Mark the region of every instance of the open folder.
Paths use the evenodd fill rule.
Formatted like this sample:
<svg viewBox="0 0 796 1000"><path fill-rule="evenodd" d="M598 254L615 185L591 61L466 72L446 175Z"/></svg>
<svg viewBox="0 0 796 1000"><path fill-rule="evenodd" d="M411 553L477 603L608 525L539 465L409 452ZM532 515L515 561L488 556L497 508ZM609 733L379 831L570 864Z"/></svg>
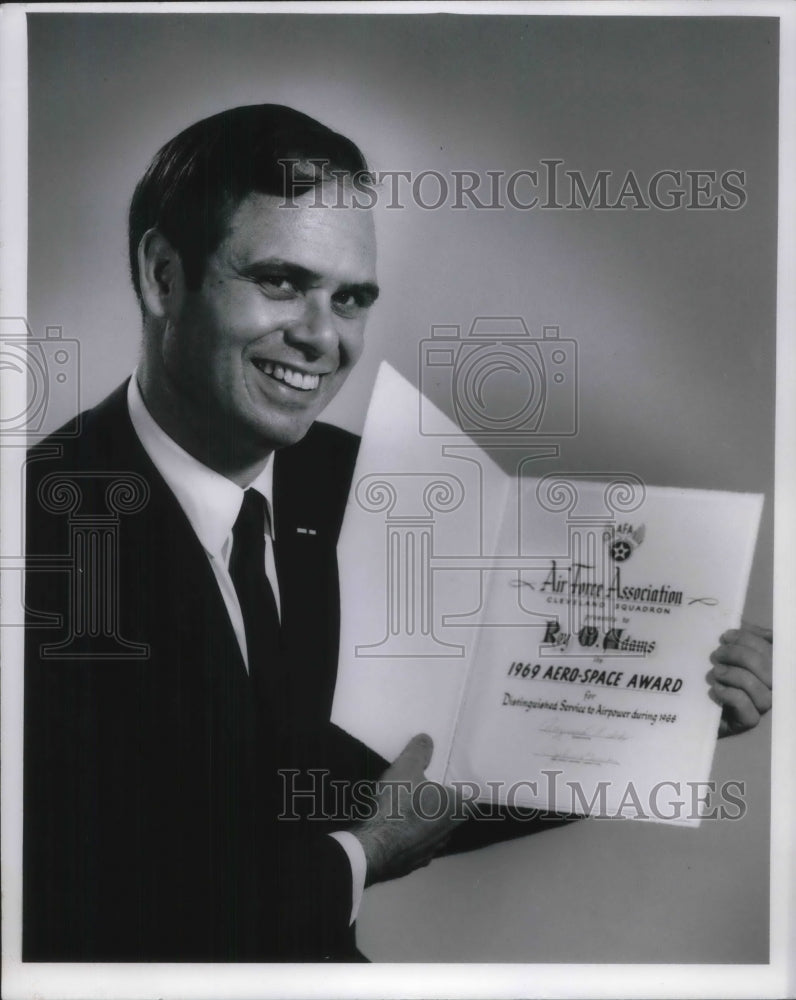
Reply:
<svg viewBox="0 0 796 1000"><path fill-rule="evenodd" d="M461 784L469 798L538 809L696 825L712 804L699 788L709 777L721 710L708 696L709 656L724 629L739 626L763 501L760 495L652 487L631 474L556 473L539 478L505 471L446 415L434 413L434 434L425 434L420 416L432 404L387 364L382 365L374 388L339 545L342 611L340 657L332 720L391 761L415 733L428 732L434 739L434 755L426 774L432 780Z"/></svg>

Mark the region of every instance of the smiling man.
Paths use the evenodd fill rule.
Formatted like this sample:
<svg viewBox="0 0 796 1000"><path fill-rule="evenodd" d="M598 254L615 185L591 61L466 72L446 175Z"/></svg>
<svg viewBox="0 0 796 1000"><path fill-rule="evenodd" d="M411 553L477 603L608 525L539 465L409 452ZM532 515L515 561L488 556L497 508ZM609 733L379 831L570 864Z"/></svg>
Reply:
<svg viewBox="0 0 796 1000"><path fill-rule="evenodd" d="M148 409L163 429L178 443L206 465L244 486L258 474L274 449L297 443L338 391L362 353L366 313L378 294L375 271L376 252L372 218L368 212L319 207L309 192L288 207L282 197L252 192L234 209L221 242L207 260L198 289L187 280L177 249L154 227L140 239L138 270L141 296L145 307L144 352L138 378Z"/></svg>
<svg viewBox="0 0 796 1000"><path fill-rule="evenodd" d="M378 295L372 220L367 211L339 204L340 182L354 190L368 168L352 142L288 107L261 105L234 109L192 125L160 150L132 196L129 225L130 270L144 320L140 365L129 382L30 452L28 468L23 957L25 961L357 961L353 922L364 885L401 875L429 862L459 824L453 799L422 816L415 795L375 796L370 816L353 816L330 793L384 775L409 789L420 783L432 749L427 738L416 737L391 767L329 723L340 635L336 545L358 445L353 435L317 421L362 354L366 314ZM770 657L767 637L747 631L722 645L723 676L713 685L735 729L749 728L770 705ZM326 778L285 800L285 775L304 781L315 773ZM490 841L508 834L484 823ZM524 824L524 833L554 824ZM334 198L317 197L332 183Z"/></svg>
<svg viewBox="0 0 796 1000"><path fill-rule="evenodd" d="M285 800L285 775L322 773L344 786L379 777L387 764L328 722L335 680L339 620L336 544L357 448L354 436L315 420L342 386L362 352L366 314L378 295L373 221L368 211L323 206L324 185L355 185L367 167L354 143L290 108L264 105L233 109L191 126L161 149L134 192L128 221L131 274L142 312L143 337L139 368L126 385L29 453L28 489L23 955L28 961L178 961L357 960L353 922L364 885L425 865L455 824L450 810L427 822L404 800L399 821L383 822L388 801L358 824L319 792ZM419 783L430 753L428 741L416 738L390 772L396 779Z"/></svg>

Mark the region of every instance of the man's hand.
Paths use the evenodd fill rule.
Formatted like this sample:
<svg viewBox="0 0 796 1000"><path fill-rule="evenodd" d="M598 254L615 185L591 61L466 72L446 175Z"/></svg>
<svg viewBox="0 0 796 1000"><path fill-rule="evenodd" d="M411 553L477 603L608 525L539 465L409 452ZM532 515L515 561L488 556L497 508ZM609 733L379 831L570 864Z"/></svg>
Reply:
<svg viewBox="0 0 796 1000"><path fill-rule="evenodd" d="M426 781L424 774L433 750L433 742L430 736L421 734L412 738L399 756L377 782L377 814L350 829L362 844L367 861L366 886L405 875L418 868L427 865L445 844L452 831L463 820L455 790Z"/></svg>
<svg viewBox="0 0 796 1000"><path fill-rule="evenodd" d="M718 737L738 734L756 726L762 716L770 710L772 702L772 631L755 625L746 625L741 628L727 631L720 638L720 646L709 656L713 666L706 677L711 684L710 695L723 708Z"/></svg>

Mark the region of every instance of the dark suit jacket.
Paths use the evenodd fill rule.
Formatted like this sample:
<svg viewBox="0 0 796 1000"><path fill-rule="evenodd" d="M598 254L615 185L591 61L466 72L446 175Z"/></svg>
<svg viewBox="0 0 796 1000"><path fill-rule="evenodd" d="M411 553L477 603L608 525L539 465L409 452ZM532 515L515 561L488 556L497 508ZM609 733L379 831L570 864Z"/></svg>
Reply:
<svg viewBox="0 0 796 1000"><path fill-rule="evenodd" d="M353 931L350 927L351 879L348 858L327 832L346 824L342 814L326 823L324 813L335 812L331 785L308 768L326 769L331 780L377 777L385 763L329 723L338 648L339 604L335 547L357 448L354 435L317 423L302 442L277 454L275 468L276 556L286 654L271 670L271 694L264 704L253 697L240 651L208 560L176 500L146 455L132 427L123 386L83 418L80 436L58 435L31 450L28 465L28 558L25 710L23 959L30 961L234 961L357 960ZM316 795L286 806L306 818L280 820L285 787L308 788L314 780Z"/></svg>
<svg viewBox="0 0 796 1000"><path fill-rule="evenodd" d="M358 961L353 928L349 928L351 879L347 855L327 834L348 825L352 797L340 793L354 781L375 781L387 763L329 723L340 637L336 544L359 442L352 434L316 423L302 442L275 455L274 498L284 653L269 669L270 691L263 701L254 696L212 568L182 509L145 453L130 423L124 386L74 424L30 450L28 463L24 782L23 961ZM465 850L554 826L560 819L468 823L456 833L451 850ZM313 793L285 799L289 789Z"/></svg>

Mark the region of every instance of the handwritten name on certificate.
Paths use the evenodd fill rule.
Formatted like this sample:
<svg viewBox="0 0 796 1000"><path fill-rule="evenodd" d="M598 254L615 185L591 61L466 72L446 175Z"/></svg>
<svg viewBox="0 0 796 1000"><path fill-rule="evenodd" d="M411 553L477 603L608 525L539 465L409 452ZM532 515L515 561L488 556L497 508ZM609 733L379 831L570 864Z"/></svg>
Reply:
<svg viewBox="0 0 796 1000"><path fill-rule="evenodd" d="M705 807L697 787L708 780L721 710L708 696L709 656L723 630L739 624L762 502L761 496L644 487L639 481L627 483L626 512L606 518L607 484L572 475L520 482L520 512L526 523L527 568L492 570L485 583L483 626L480 631L452 744L447 780L470 779L492 790L500 802L600 816L616 816L697 825ZM527 625L515 626L514 602L525 611Z"/></svg>

